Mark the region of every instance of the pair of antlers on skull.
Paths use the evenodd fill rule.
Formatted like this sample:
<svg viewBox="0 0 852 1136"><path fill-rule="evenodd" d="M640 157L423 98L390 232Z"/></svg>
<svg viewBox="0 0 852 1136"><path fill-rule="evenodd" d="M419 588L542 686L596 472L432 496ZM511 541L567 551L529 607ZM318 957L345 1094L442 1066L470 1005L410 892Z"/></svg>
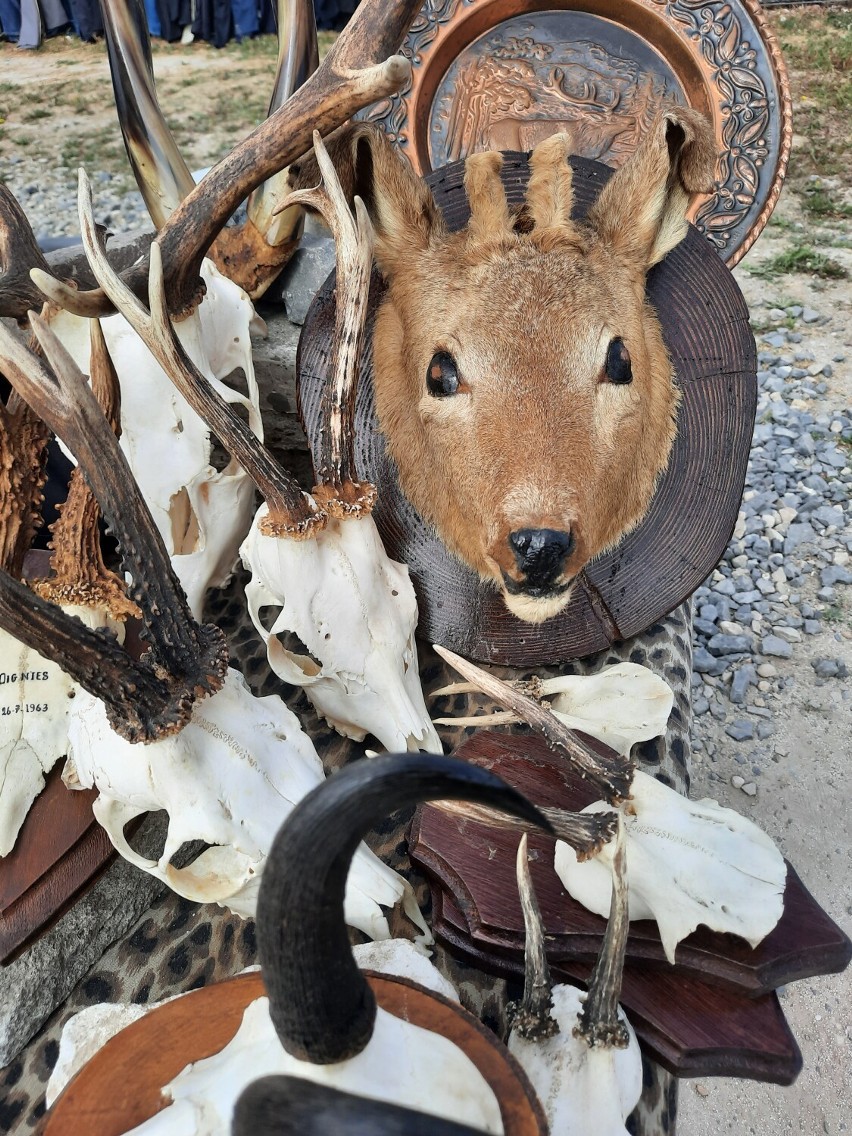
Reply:
<svg viewBox="0 0 852 1136"><path fill-rule="evenodd" d="M672 450L679 393L657 316L645 298L645 274L685 237L690 198L712 186L716 149L709 123L695 110L672 106L661 111L634 155L612 176L583 222L572 218L571 138L563 133L543 141L532 153L525 203L510 209L501 180L502 155L482 152L466 159L464 181L471 217L462 231L450 232L426 183L414 174L383 133L363 124L346 126L328 141L328 149L346 191L364 198L375 229L375 259L388 284L376 316L373 347L376 412L406 495L454 553L502 590L506 606L523 621L542 622L566 606L576 574L642 520ZM311 156L290 168L290 183L303 186L319 179Z"/></svg>

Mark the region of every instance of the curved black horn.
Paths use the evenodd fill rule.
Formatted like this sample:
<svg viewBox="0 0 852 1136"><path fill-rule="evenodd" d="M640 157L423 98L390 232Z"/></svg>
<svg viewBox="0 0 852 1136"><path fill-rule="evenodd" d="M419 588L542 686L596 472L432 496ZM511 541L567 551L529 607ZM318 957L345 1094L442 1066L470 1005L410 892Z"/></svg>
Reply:
<svg viewBox="0 0 852 1136"><path fill-rule="evenodd" d="M364 759L335 774L300 801L276 836L261 880L257 918L258 950L270 1003L270 1014L284 1048L292 1055L315 1064L331 1064L350 1058L365 1048L372 1034L376 1010L374 996L352 955L343 914L344 894L350 862L364 834L386 815L419 802L444 798L484 802L550 832L548 821L519 793L486 770L460 760L422 753L408 753Z"/></svg>
<svg viewBox="0 0 852 1136"><path fill-rule="evenodd" d="M361 1097L295 1077L281 1075L261 1078L244 1090L236 1103L230 1136L481 1136L481 1130L385 1102Z"/></svg>

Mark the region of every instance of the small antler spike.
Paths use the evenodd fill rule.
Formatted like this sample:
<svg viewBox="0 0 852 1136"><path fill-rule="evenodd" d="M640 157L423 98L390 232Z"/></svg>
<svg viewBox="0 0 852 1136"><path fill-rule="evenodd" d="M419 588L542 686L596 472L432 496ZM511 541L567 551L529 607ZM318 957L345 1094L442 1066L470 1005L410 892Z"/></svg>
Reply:
<svg viewBox="0 0 852 1136"><path fill-rule="evenodd" d="M528 857L528 839L525 832L519 843L516 861L516 874L525 927L525 981L523 998L512 1020L512 1029L525 1039L538 1040L555 1035L558 1031L558 1023L552 1015L553 1004L551 975L546 956L544 932L540 911L530 873Z"/></svg>
<svg viewBox="0 0 852 1136"><path fill-rule="evenodd" d="M465 164L464 184L471 213L467 229L471 241L477 244L515 239L505 191L500 174L503 166L503 154L493 151L470 155Z"/></svg>
<svg viewBox="0 0 852 1136"><path fill-rule="evenodd" d="M530 176L526 193L526 207L537 229L551 229L571 233L577 232L571 221L573 198L572 170L568 160L571 152L571 137L566 133L558 133L542 141L533 151L530 158Z"/></svg>
<svg viewBox="0 0 852 1136"><path fill-rule="evenodd" d="M595 784L610 803L615 804L629 796L634 767L628 758L623 757L607 747L605 753L594 752L548 709L510 685L436 643L434 650L465 678L473 682L485 693L543 735L549 744L569 760L581 776Z"/></svg>
<svg viewBox="0 0 852 1136"><path fill-rule="evenodd" d="M629 1043L629 1032L619 1017L618 1008L629 926L626 838L623 820L619 817L612 864L612 895L610 913L601 950L589 983L589 989L573 1035L585 1040L590 1047L601 1045L609 1047L626 1048Z"/></svg>
<svg viewBox="0 0 852 1136"><path fill-rule="evenodd" d="M104 565L99 532L100 508L85 479L82 469L78 466L73 470L65 502L58 506L59 517L50 528L52 537L51 576L32 585L37 594L57 604L69 604L102 608L118 621L141 616L139 608L128 597L124 582ZM120 413L120 392L117 379L99 321L93 319L90 323L90 354L91 388L111 428L118 436Z"/></svg>

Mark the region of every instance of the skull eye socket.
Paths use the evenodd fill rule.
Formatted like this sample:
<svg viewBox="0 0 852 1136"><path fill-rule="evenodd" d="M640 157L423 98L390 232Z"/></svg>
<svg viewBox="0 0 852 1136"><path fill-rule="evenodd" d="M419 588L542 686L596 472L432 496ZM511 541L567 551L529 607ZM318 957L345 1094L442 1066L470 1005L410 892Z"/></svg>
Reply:
<svg viewBox="0 0 852 1136"><path fill-rule="evenodd" d="M623 385L631 383L633 379L631 361L629 353L621 338L617 337L611 340L608 346L602 381L607 381L614 384Z"/></svg>
<svg viewBox="0 0 852 1136"><path fill-rule="evenodd" d="M427 372L427 390L430 395L437 398L444 398L455 394L459 391L460 382L456 363L452 355L445 351L439 351L432 356Z"/></svg>

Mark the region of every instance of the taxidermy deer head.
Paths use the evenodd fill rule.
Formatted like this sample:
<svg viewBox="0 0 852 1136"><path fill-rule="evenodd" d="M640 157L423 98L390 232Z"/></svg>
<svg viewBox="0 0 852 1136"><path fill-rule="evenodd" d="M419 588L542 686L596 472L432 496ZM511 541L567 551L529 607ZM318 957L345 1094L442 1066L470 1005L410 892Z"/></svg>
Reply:
<svg viewBox="0 0 852 1136"><path fill-rule="evenodd" d="M364 124L348 125L327 142L346 192L363 197L375 227L375 259L388 284L376 318L373 347L376 410L405 494L455 554L502 589L507 607L522 620L541 623L566 606L575 577L587 562L615 544L644 517L672 448L679 395L657 317L645 298L645 273L685 237L690 197L711 187L715 148L708 122L694 110L671 106L660 113L634 155L614 174L583 221L572 220L571 140L564 133L545 140L532 151L525 204L510 209L501 180L502 155L484 152L466 159L465 186L472 216L464 230L450 232L427 185L415 175L382 133ZM302 187L319 181L313 155L291 168L291 183Z"/></svg>

